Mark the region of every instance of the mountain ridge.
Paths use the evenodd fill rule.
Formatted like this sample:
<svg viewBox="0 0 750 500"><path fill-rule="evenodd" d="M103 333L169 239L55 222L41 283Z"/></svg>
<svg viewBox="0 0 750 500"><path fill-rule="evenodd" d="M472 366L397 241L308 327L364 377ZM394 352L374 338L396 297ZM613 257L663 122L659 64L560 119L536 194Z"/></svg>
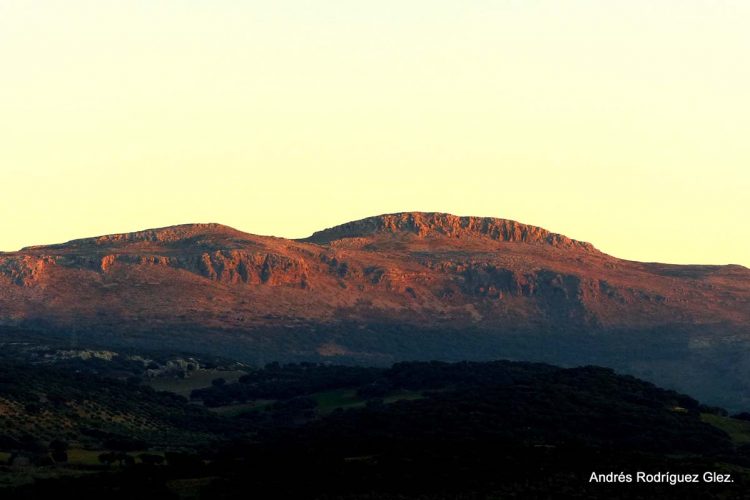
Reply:
<svg viewBox="0 0 750 500"><path fill-rule="evenodd" d="M212 236L245 235L246 233L226 225L213 222L209 223L187 223L128 232L107 234L90 237L78 238L61 243L42 245L34 245L21 248L19 252L31 250L41 250L49 248L63 248L69 246L103 246L107 244L120 243L149 242L172 242L199 236Z"/></svg>
<svg viewBox="0 0 750 500"><path fill-rule="evenodd" d="M439 212L399 212L401 213L383 214L349 222L319 231L299 241L325 244L340 239L373 236L380 234L388 234L393 235L401 233L411 234L421 238L430 237L466 238L475 237L505 242L540 243L563 247L578 248L590 251L595 250L592 244L572 239L560 234L552 232L540 227L524 224L513 220L491 217L458 216Z"/></svg>
<svg viewBox="0 0 750 500"><path fill-rule="evenodd" d="M0 326L70 332L99 345L133 342L159 346L169 343L191 349L220 350L250 361L272 358L391 362L425 357L481 359L503 358L536 360L557 363L598 363L617 367L707 399L725 375L738 384L733 394L750 391L750 361L744 353L750 350L750 271L740 266L690 266L630 261L604 254L591 245L539 228L503 219L462 217L439 213L408 212L367 218L330 228L298 240L254 235L215 223L182 225L82 239L0 254Z"/></svg>

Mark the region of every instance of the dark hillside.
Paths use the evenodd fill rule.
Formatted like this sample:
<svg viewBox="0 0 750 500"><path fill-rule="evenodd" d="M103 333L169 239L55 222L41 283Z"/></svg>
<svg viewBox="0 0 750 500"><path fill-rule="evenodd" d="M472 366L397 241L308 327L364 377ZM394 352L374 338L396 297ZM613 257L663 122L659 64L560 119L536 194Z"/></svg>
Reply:
<svg viewBox="0 0 750 500"><path fill-rule="evenodd" d="M3 368L2 398L20 413L1 428L6 457L35 454L35 481L13 482L20 470L16 466L0 471L1 484L16 485L3 491L3 498L43 498L74 489L81 498L180 497L189 491L201 498L247 498L248 490L262 498L513 498L545 498L567 496L584 498L681 497L736 498L749 479L750 454L745 446L747 421L727 418L722 410L704 406L692 398L598 366L564 369L549 365L500 361L483 363L407 362L386 369L273 363L260 370L250 370L236 382L217 381L209 388L194 391L192 403L129 382L118 382L86 374L68 375L46 367ZM589 484L590 473L635 472L730 473L733 484ZM60 437L69 439L68 448L97 450L113 463L50 462ZM94 394L105 411L93 413L80 421L70 415ZM13 422L33 422L35 452ZM160 428L155 434L133 426L133 422L147 422ZM115 438L131 435L130 450ZM218 414L209 413L199 402L217 406ZM99 429L112 435L94 434L89 429ZM237 407L232 417L223 409ZM47 462L38 459L50 449ZM128 423L113 426L113 419Z"/></svg>

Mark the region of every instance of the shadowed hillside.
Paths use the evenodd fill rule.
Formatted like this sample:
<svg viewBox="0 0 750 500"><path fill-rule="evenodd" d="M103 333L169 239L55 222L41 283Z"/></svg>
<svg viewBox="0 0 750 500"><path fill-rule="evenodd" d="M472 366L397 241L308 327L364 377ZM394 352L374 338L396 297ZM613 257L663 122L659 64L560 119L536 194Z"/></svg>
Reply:
<svg viewBox="0 0 750 500"><path fill-rule="evenodd" d="M75 491L78 498L247 498L248 492L262 498L446 499L451 498L655 498L737 498L750 481L750 424L744 415L729 419L723 410L702 405L693 398L597 366L566 369L540 364L504 362L472 363L399 363L387 369L324 365L271 363L263 369L250 369L234 383L217 379L210 387L192 392L192 402L153 391L134 380L124 383L87 373L90 360L80 363L81 373L73 377L54 366L5 366L0 385L0 463L0 495L4 498L59 498L59 491ZM606 484L590 483L591 472L634 475L639 471L679 474L728 474L732 482ZM234 405L239 410L229 414L222 405Z"/></svg>

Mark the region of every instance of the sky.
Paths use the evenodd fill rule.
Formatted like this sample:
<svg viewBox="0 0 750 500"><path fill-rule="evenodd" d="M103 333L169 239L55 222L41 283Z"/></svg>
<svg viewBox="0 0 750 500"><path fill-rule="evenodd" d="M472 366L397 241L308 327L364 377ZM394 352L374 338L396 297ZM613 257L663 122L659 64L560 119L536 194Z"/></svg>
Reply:
<svg viewBox="0 0 750 500"><path fill-rule="evenodd" d="M0 0L0 250L189 222L219 222L252 233L300 238L322 228L372 215L413 210L509 218L588 241L607 253L630 260L750 265L750 2L743 0L569 0L565 2L541 0L309 0L240 1L232 0Z"/></svg>

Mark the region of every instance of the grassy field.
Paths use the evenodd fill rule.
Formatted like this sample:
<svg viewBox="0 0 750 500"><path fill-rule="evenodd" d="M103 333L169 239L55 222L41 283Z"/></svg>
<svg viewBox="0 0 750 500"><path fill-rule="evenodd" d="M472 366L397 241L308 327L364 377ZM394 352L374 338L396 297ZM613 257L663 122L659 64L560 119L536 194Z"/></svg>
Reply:
<svg viewBox="0 0 750 500"><path fill-rule="evenodd" d="M70 464L83 465L101 465L98 459L99 455L105 452L104 450L95 450L77 449L73 448L73 449L68 450L68 461Z"/></svg>
<svg viewBox="0 0 750 500"><path fill-rule="evenodd" d="M191 373L189 377L183 379L175 377L164 377L149 379L148 384L156 390L172 392L188 398L193 390L210 387L213 380L220 378L226 379L227 383L235 382L243 375L247 373L243 371L200 370Z"/></svg>
<svg viewBox="0 0 750 500"><path fill-rule="evenodd" d="M68 450L68 463L72 465L84 465L88 466L95 465L101 465L99 459L99 455L107 452L109 450L94 450L75 448ZM136 459L136 463L140 461L137 457L142 453L154 454L159 455L163 455L163 453L154 451L137 451L127 453Z"/></svg>
<svg viewBox="0 0 750 500"><path fill-rule="evenodd" d="M363 406L366 402L356 396L356 390L352 389L338 389L336 390L326 391L314 394L311 396L318 404L317 408L320 414L324 414L329 413L338 408L346 408Z"/></svg>
<svg viewBox="0 0 750 500"><path fill-rule="evenodd" d="M367 400L357 397L356 390L350 389L340 389L317 393L311 396L318 404L318 412L321 414L327 414L338 408L354 408L364 406ZM402 390L390 394L383 398L383 402L388 404L403 400L411 400L423 398L422 392Z"/></svg>
<svg viewBox="0 0 750 500"><path fill-rule="evenodd" d="M423 399L424 397L423 393L419 391L415 391L401 390L388 395L383 398L384 403L388 404L399 401L406 400L410 400Z"/></svg>
<svg viewBox="0 0 750 500"><path fill-rule="evenodd" d="M336 390L325 391L309 395L318 403L317 410L320 415L326 415L339 408L352 408L361 407L366 404L366 400L357 397L356 390L352 389L338 389ZM257 400L249 403L230 405L212 408L207 408L211 411L227 417L233 417L249 411L263 411L276 401L274 400ZM419 399L423 397L421 392L401 390L388 395L383 398L383 402L387 404L402 400L408 400Z"/></svg>
<svg viewBox="0 0 750 500"><path fill-rule="evenodd" d="M710 424L722 430L727 433L735 444L741 445L750 443L750 422L711 414L702 414L701 419L705 422Z"/></svg>
<svg viewBox="0 0 750 500"><path fill-rule="evenodd" d="M207 408L211 411L227 417L233 417L249 411L259 411L264 409L274 402L274 400L255 400L255 401L248 403L223 406L212 408Z"/></svg>

